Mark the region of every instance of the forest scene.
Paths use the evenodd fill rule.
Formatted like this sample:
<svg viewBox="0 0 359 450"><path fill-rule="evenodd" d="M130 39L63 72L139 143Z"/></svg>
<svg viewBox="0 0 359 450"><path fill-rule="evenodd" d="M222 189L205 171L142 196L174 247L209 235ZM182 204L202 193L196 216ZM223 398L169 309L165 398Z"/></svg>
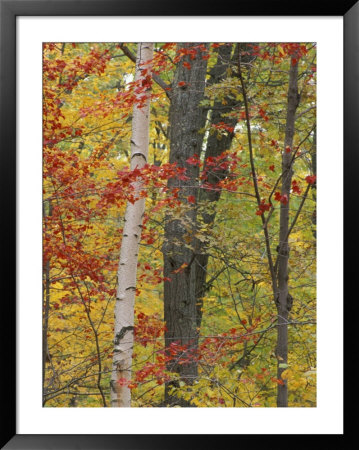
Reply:
<svg viewBox="0 0 359 450"><path fill-rule="evenodd" d="M213 407L218 408L275 407L316 407L316 44L293 42L116 43L115 43L43 43L43 199L42 407Z"/></svg>

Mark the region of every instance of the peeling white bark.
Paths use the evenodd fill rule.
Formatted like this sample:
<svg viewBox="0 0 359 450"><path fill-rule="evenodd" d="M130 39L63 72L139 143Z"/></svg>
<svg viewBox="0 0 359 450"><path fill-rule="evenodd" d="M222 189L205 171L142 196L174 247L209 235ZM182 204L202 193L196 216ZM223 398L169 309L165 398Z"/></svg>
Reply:
<svg viewBox="0 0 359 450"><path fill-rule="evenodd" d="M145 199L141 198L133 203L128 202L126 209L118 273L118 283L115 308L114 343L112 374L111 379L111 407L131 407L131 392L126 383L131 380L133 343L134 337L133 329L134 325L134 308L138 254L145 203ZM150 92L148 92L146 101L141 109L134 105L132 124L131 151L131 170L143 167L147 161L149 141ZM153 57L153 43L139 43L137 52L135 80L143 78L142 69L151 69L151 61ZM141 191L142 184L140 180L133 185L135 194Z"/></svg>

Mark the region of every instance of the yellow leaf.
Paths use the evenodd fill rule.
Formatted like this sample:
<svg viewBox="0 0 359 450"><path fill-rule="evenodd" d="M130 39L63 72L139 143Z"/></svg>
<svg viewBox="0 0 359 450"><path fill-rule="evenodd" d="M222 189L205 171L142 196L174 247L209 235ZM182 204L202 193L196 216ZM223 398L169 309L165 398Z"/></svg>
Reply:
<svg viewBox="0 0 359 450"><path fill-rule="evenodd" d="M278 49L281 55L281 56L285 56L285 53L281 45L278 45Z"/></svg>
<svg viewBox="0 0 359 450"><path fill-rule="evenodd" d="M281 378L285 380L290 378L293 374L293 371L291 369L287 369L283 371L281 375Z"/></svg>

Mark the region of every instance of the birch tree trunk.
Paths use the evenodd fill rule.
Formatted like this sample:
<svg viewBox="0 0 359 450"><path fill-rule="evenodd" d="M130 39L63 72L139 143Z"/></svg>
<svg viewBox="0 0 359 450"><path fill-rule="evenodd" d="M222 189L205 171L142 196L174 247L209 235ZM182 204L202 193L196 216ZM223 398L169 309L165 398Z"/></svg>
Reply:
<svg viewBox="0 0 359 450"><path fill-rule="evenodd" d="M114 341L113 360L111 382L111 407L131 407L131 392L127 385L131 379L131 374L134 333L134 308L138 254L145 203L145 199L141 198L132 203L128 202L126 209L118 272L118 283L115 310ZM143 167L147 161L149 141L150 90L146 92L146 100L141 104L141 108L134 106L132 124L131 153L131 170ZM153 55L153 43L139 43L137 51L135 81L145 80L143 69L151 70L151 62ZM133 186L134 196L141 191L142 181L137 181Z"/></svg>

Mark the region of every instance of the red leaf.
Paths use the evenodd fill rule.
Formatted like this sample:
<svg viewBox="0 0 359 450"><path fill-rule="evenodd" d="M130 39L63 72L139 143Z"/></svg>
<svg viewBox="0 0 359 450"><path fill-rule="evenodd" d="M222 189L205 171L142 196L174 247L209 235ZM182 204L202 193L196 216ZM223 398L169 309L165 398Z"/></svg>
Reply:
<svg viewBox="0 0 359 450"><path fill-rule="evenodd" d="M196 201L195 197L192 195L191 195L187 197L187 201L190 203L193 203L193 205Z"/></svg>
<svg viewBox="0 0 359 450"><path fill-rule="evenodd" d="M285 195L281 196L280 202L285 205L286 204L288 203L288 197L285 193Z"/></svg>
<svg viewBox="0 0 359 450"><path fill-rule="evenodd" d="M299 193L301 193L301 189L299 188L298 183L296 180L293 180L292 183L292 189L293 193L301 194Z"/></svg>
<svg viewBox="0 0 359 450"><path fill-rule="evenodd" d="M128 384L128 380L126 378L122 377L121 379L120 377L117 381L117 383L121 386L126 386Z"/></svg>
<svg viewBox="0 0 359 450"><path fill-rule="evenodd" d="M201 162L199 159L198 155L196 154L194 154L194 155L186 160L186 163L192 165L196 165L200 166Z"/></svg>
<svg viewBox="0 0 359 450"><path fill-rule="evenodd" d="M305 178L305 179L307 182L309 184L313 185L316 181L316 175L312 175L311 177L310 175Z"/></svg>
<svg viewBox="0 0 359 450"><path fill-rule="evenodd" d="M262 213L265 211L269 211L269 210L271 206L271 204L269 203L265 203L265 201L266 200L262 199L260 204L259 206L259 210L263 212Z"/></svg>
<svg viewBox="0 0 359 450"><path fill-rule="evenodd" d="M276 201L280 201L284 205L288 203L288 197L285 193L283 196L277 191L274 196L274 198Z"/></svg>

